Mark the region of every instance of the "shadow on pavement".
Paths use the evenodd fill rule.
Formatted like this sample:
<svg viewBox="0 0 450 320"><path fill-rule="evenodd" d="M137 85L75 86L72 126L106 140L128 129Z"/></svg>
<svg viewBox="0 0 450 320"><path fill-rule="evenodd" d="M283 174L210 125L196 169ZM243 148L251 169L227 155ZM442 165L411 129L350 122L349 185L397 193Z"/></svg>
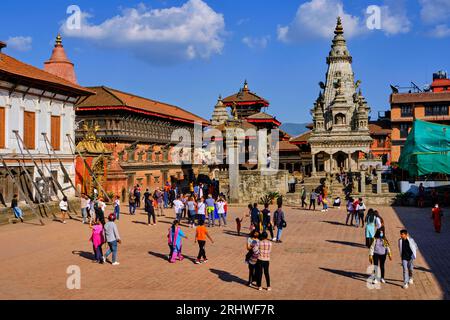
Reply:
<svg viewBox="0 0 450 320"><path fill-rule="evenodd" d="M361 281L366 282L369 277L369 275L362 273L348 271L342 270L332 269L324 268L320 267L321 270L332 273L338 275L343 276L357 280Z"/></svg>
<svg viewBox="0 0 450 320"><path fill-rule="evenodd" d="M439 234L435 232L431 218L431 208L399 207L393 207L396 214L407 230L410 235L417 243L419 250L418 255L421 255L428 264L429 269L422 267L415 267L415 271L431 272L435 277L443 293L443 299L450 300L450 252L449 248L450 238L450 226L447 222L450 218L448 207L444 209L442 232ZM400 236L397 232L396 239Z"/></svg>
<svg viewBox="0 0 450 320"><path fill-rule="evenodd" d="M335 221L322 221L320 222L331 224L331 225L342 226L350 227L350 225L347 225L344 223L339 222Z"/></svg>
<svg viewBox="0 0 450 320"><path fill-rule="evenodd" d="M247 281L229 273L229 272L221 270L215 269L210 269L210 271L218 276L220 280L224 281L225 282L235 282L243 285L247 285Z"/></svg>
<svg viewBox="0 0 450 320"><path fill-rule="evenodd" d="M364 248L364 249L368 250L368 249L365 245L357 243L349 242L345 241L331 240L325 240L330 243L331 243L344 245L349 246L360 248Z"/></svg>
<svg viewBox="0 0 450 320"><path fill-rule="evenodd" d="M224 232L223 230L223 233L229 235L239 237L247 237L249 236L248 233L241 232L240 236L236 231L225 230Z"/></svg>
<svg viewBox="0 0 450 320"><path fill-rule="evenodd" d="M155 257L162 259L166 261L170 260L169 259L168 257L169 255L154 252L150 251L149 250L148 254ZM183 256L184 260L187 260L193 263L195 263L196 259L192 257L184 255Z"/></svg>
<svg viewBox="0 0 450 320"><path fill-rule="evenodd" d="M78 251L74 250L76 251L72 251L72 254L77 255L88 260L96 261L95 260L95 255L91 252L82 251Z"/></svg>

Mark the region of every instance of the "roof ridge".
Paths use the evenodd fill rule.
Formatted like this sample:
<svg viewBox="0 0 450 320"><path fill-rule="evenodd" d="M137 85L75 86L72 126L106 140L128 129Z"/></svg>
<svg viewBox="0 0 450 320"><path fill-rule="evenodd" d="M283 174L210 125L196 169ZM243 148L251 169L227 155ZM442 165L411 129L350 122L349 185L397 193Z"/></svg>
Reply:
<svg viewBox="0 0 450 320"><path fill-rule="evenodd" d="M112 92L110 91L118 91L111 88L105 86L101 86L101 88L107 92L117 100L123 105L127 106L127 104L125 102Z"/></svg>
<svg viewBox="0 0 450 320"><path fill-rule="evenodd" d="M62 82L63 83L59 83L55 81L47 80L39 80L46 82L68 87L79 90L83 90L89 92L88 87L84 87L78 84L74 83L71 82L65 79L54 74L37 67L31 64L17 59L9 55L2 52L1 51L0 56L5 56L12 60L13 60L18 63L22 64L30 68L34 69L47 75L51 78L57 78L54 80L58 80ZM32 77L19 74L20 73L12 73L13 74L24 77L31 78L33 78ZM7 71L3 71L5 72L10 73L12 72ZM2 62L2 59L0 59L0 62Z"/></svg>
<svg viewBox="0 0 450 320"><path fill-rule="evenodd" d="M156 103L157 103L169 106L185 112L190 114L191 115L201 119L205 121L205 122L209 122L207 120L185 109L175 105L168 103L156 100L141 96L131 93L116 89L112 88L104 87L108 89L109 94L110 93L120 101L125 104L122 100L112 93L109 90L115 91L124 94ZM132 107L134 106L129 106Z"/></svg>

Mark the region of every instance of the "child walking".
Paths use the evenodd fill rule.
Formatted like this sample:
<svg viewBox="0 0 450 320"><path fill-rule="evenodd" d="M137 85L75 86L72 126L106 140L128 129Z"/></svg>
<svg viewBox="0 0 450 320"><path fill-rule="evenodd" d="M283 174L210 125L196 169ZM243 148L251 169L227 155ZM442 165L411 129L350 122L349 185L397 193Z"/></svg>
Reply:
<svg viewBox="0 0 450 320"><path fill-rule="evenodd" d="M116 220L120 220L120 200L118 196L115 196L114 205L114 215L115 213Z"/></svg>
<svg viewBox="0 0 450 320"><path fill-rule="evenodd" d="M68 211L68 201L67 197L64 196L60 203L59 204L60 209L61 213L62 223L65 224L66 224L66 215Z"/></svg>
<svg viewBox="0 0 450 320"><path fill-rule="evenodd" d="M203 259L203 263L207 263L208 261L206 254L205 248L206 244L206 240L207 238L213 243L214 243L213 239L211 237L208 232L206 227L204 225L204 221L200 220L202 221L199 221L199 225L196 229L195 243L199 242L198 243L199 247L199 251L195 264L200 264L202 263L201 259Z"/></svg>

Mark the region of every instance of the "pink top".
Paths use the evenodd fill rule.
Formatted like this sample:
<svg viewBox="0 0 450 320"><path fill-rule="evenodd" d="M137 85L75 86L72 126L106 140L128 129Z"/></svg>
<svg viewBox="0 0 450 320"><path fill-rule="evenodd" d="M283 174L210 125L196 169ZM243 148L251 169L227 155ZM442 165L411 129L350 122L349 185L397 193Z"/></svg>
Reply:
<svg viewBox="0 0 450 320"><path fill-rule="evenodd" d="M96 248L102 245L105 241L104 240L104 236L103 227L100 223L99 225L94 225L92 231L92 235L90 239L93 243L94 247Z"/></svg>

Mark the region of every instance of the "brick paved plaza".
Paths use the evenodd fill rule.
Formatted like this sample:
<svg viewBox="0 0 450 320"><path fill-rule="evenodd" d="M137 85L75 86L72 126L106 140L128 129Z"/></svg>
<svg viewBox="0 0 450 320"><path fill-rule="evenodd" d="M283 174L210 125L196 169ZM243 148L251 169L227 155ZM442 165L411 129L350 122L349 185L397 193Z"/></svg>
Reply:
<svg viewBox="0 0 450 320"><path fill-rule="evenodd" d="M245 212L244 208L231 208L230 226L224 229L214 228L211 233L216 243L207 245L209 264L195 265L192 261L198 250L193 241L193 230L183 227L190 239L184 242L184 253L190 258L174 265L165 261L168 250L166 236L168 228L173 218L163 218L157 226L145 226L146 216L141 213L133 217L122 214L119 229L124 242L119 249L120 266L100 265L93 263L89 227L75 221L69 221L67 225L49 221L45 227L36 226L33 221L22 224L0 227L1 250L0 299L223 299L437 299L450 298L450 256L448 248L450 233L444 221L443 234L434 234L429 211L412 208L383 208L379 210L386 222L388 237L393 244L394 261L387 261L386 284L379 290L369 290L366 285L368 261L368 251L363 245L364 241L362 229L341 225L345 220L345 210L332 210L328 213L302 211L297 208L286 208L288 228L284 230L284 244L274 244L271 264L272 292L260 291L245 286L248 270L244 261L246 237L235 235L234 217ZM416 266L415 284L407 290L401 288L402 276L396 243L399 231L405 225L418 243L420 251ZM66 285L66 268L71 265L78 265L81 269L81 290L67 290ZM167 210L167 215L173 216L172 210Z"/></svg>

